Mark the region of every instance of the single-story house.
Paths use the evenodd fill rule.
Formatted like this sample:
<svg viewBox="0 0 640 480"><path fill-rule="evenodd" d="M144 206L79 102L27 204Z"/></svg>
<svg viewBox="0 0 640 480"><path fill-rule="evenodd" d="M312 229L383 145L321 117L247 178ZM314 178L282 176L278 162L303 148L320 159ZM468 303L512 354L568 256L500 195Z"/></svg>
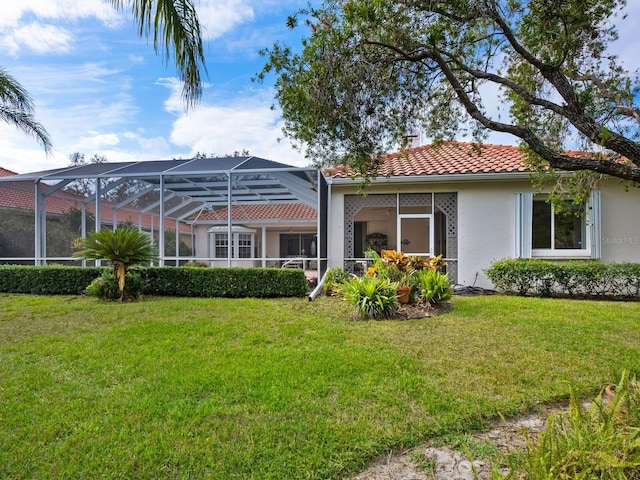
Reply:
<svg viewBox="0 0 640 480"><path fill-rule="evenodd" d="M326 225L326 207L326 179L316 168L299 168L252 156L238 157L202 158L92 164L31 173L0 176L0 204L11 210L22 209L29 212L36 226L31 229L39 240L30 250L30 254L18 259L39 264L53 260L50 247L54 240L47 231L50 216L60 203L66 208L82 208L82 235L91 230L93 224L112 229L124 219L144 230L150 218L155 231L175 230L176 236L186 231L193 247L187 254L170 252L164 235L158 235L159 261L160 265L172 265L193 260L215 266L285 266L326 269L326 240L318 238L319 224ZM81 178L87 194L83 196L69 190L69 184ZM33 233L22 243L35 241ZM0 261L7 260L0 247ZM57 255L55 260L74 260ZM95 217L89 221L88 213Z"/></svg>
<svg viewBox="0 0 640 480"><path fill-rule="evenodd" d="M585 205L571 207L577 215L556 213L548 201L548 193L534 188L521 151L515 146L483 145L479 152L471 144L446 142L437 147L423 146L383 157L379 171L366 190L366 196L358 195L358 179L353 180L343 168L330 171L330 202L328 238L329 266L343 266L353 270L362 259L367 247L398 249L408 254L441 255L447 259L450 275L459 285L492 287L484 272L492 262L507 258L598 259L604 262L640 261L640 191L615 178L604 178Z"/></svg>
<svg viewBox="0 0 640 480"><path fill-rule="evenodd" d="M469 143L445 142L437 147L423 146L383 157L378 172L361 194L362 179L353 178L345 168L334 168L323 172L310 168L297 168L254 157L181 160L102 165L99 173L75 169L20 175L15 180L63 182L81 175L108 178L130 175L160 190L160 206L173 197L176 206L159 210L168 221L183 222L193 230L194 242L192 255L178 260L192 259L222 266L291 266L314 270L321 276L327 268L340 267L358 274L367 263L367 248L400 250L411 255L442 255L447 261L449 274L456 283L469 286L493 287L483 271L494 261L506 258L599 259L605 262L640 261L640 189L630 188L618 179L604 178L585 205L571 207L577 215L568 215L554 210L545 191L534 189L522 152L515 146L483 145L479 150Z"/></svg>

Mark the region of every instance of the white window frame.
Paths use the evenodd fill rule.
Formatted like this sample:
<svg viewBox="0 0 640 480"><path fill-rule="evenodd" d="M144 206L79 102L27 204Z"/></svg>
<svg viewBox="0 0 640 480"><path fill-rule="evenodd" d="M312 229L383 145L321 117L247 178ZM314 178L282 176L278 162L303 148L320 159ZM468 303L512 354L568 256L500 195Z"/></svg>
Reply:
<svg viewBox="0 0 640 480"><path fill-rule="evenodd" d="M232 231L231 240L231 257L228 256L229 252L228 233L225 226L224 230L217 227L210 228L208 231L209 235L209 258L216 259L251 259L255 258L256 235L254 230L234 226ZM226 237L227 255L219 257L217 256L216 247L216 243L219 237ZM250 257L240 257L240 247L250 247ZM250 242L248 246L245 242L240 245L240 236L243 236L246 240L246 236L250 236ZM221 248L224 245L220 244Z"/></svg>
<svg viewBox="0 0 640 480"><path fill-rule="evenodd" d="M584 248L578 249L556 249L552 246L548 249L532 249L533 192L516 193L516 206L515 210L516 216L515 222L516 226L515 239L515 257L520 258L580 259L587 258L600 258L600 192L594 191L586 203L585 222L586 222Z"/></svg>

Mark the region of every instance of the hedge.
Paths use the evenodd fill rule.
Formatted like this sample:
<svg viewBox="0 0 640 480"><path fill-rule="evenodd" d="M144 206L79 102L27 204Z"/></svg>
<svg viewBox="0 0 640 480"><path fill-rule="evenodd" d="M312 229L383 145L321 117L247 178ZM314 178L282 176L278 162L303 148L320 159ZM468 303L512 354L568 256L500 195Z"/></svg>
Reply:
<svg viewBox="0 0 640 480"><path fill-rule="evenodd" d="M95 267L74 267L53 265L47 266L5 265L0 265L0 292L51 295L74 295L81 294L94 279L101 275L103 268Z"/></svg>
<svg viewBox="0 0 640 480"><path fill-rule="evenodd" d="M269 297L304 296L307 292L307 284L303 269L255 268L211 268L189 267L150 267L136 270L141 274L144 285L143 294L165 295L195 297L257 297L262 298Z"/></svg>
<svg viewBox="0 0 640 480"><path fill-rule="evenodd" d="M275 297L304 296L307 292L307 282L303 271L299 269L253 268L208 268L186 267L136 267L129 270L139 273L143 282L143 294L194 297L230 297L234 298L247 297ZM54 295L75 295L83 293L87 286L104 271L106 267L0 265L0 292Z"/></svg>
<svg viewBox="0 0 640 480"><path fill-rule="evenodd" d="M558 262L535 259L506 259L492 264L485 272L498 290L506 293L547 297L562 296L599 297L633 299L640 299L640 264L632 263L613 263L607 264L596 261L574 261Z"/></svg>

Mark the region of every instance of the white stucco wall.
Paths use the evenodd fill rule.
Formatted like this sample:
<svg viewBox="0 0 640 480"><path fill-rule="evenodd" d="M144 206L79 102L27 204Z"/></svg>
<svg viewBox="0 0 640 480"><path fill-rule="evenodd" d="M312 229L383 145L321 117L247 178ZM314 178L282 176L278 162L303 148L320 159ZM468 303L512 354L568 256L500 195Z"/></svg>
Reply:
<svg viewBox="0 0 640 480"><path fill-rule="evenodd" d="M601 245L602 261L607 262L640 262L640 188L625 189L620 181L609 179L601 189Z"/></svg>
<svg viewBox="0 0 640 480"><path fill-rule="evenodd" d="M515 193L535 191L527 179L506 181L464 181L440 184L429 182L400 185L388 183L370 186L368 194L425 192L456 192L458 212L458 283L489 288L493 287L483 271L495 261L515 256ZM617 180L610 180L601 184L601 258L603 262L640 261L640 189L625 190L623 185ZM332 185L329 233L329 267L342 266L344 261L344 194L355 194L357 185L354 181L353 186Z"/></svg>
<svg viewBox="0 0 640 480"><path fill-rule="evenodd" d="M517 186L493 182L475 184L465 183L459 185L458 192L458 283L464 285L472 285L488 288L492 286L483 271L494 261L509 257L513 257L515 249L515 207L514 192L519 191ZM527 184L523 186L529 188Z"/></svg>

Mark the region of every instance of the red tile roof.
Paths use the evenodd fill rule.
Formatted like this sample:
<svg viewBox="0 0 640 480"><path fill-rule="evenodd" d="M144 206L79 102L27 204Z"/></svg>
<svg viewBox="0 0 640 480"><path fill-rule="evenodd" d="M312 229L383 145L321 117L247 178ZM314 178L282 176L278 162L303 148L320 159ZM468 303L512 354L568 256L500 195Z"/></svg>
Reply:
<svg viewBox="0 0 640 480"><path fill-rule="evenodd" d="M387 155L381 157L380 164L377 174L372 176L406 176L460 174L523 172L530 171L524 164L524 155L517 146L508 146L484 144L480 146L463 142L444 142L438 146L426 145ZM341 166L328 171L333 178L346 178L350 176L350 171Z"/></svg>
<svg viewBox="0 0 640 480"><path fill-rule="evenodd" d="M317 211L305 204L297 203L289 203L287 204L252 204L236 205L232 207L232 216L234 221L265 220L279 220L283 221L292 220L317 220ZM202 215L198 217L198 221L208 220L209 221L227 221L228 212L227 208L222 208Z"/></svg>
<svg viewBox="0 0 640 480"><path fill-rule="evenodd" d="M11 208L34 211L35 207L34 181L12 181L10 182L0 182L0 208ZM46 213L61 215L73 208L81 209L84 197L61 189L46 198ZM130 222L134 225L138 225L138 211L131 208L122 208L117 210L117 221L121 223ZM113 221L113 209L109 202L101 202L100 213L102 220L108 222ZM142 225L146 227L153 227L157 229L159 224L159 216L146 213L142 215ZM0 166L0 176L9 176L17 174ZM170 219L165 219L165 228L174 229L176 222ZM190 228L185 223L179 223L180 232L190 232ZM95 210L95 204L90 202L87 206L87 211L93 214Z"/></svg>

